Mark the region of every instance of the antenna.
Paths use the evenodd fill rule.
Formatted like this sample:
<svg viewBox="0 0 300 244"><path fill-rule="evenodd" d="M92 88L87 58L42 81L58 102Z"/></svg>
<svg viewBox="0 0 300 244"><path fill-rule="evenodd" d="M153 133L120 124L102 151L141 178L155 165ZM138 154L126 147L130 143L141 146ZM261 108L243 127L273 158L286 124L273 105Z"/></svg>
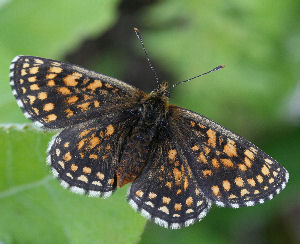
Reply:
<svg viewBox="0 0 300 244"><path fill-rule="evenodd" d="M220 69L225 68L225 65L220 65L204 73L188 79L186 80L175 83L172 87L173 88L182 83L184 83L197 78L210 73L216 71Z"/></svg>
<svg viewBox="0 0 300 244"><path fill-rule="evenodd" d="M144 44L140 31L139 32L138 28L134 27L133 29L135 32L138 38L139 39L143 49L148 63L150 68L152 71L155 77L157 84L159 84L159 79L156 71L150 60L149 56L144 45Z"/></svg>

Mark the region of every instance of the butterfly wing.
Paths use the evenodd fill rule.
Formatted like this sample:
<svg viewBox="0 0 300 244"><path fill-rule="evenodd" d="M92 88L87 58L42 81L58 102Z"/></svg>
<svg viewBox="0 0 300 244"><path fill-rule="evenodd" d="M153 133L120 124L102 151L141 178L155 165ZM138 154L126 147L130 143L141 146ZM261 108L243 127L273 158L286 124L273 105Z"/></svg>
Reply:
<svg viewBox="0 0 300 244"><path fill-rule="evenodd" d="M204 196L217 205L222 207L226 206L236 208L242 206L250 206L264 202L280 192L285 187L289 177L288 172L276 161L254 145L243 138L235 134L216 123L198 114L179 107L170 106L170 123L172 134L176 139L180 148L183 148L184 155L187 159L192 172Z"/></svg>
<svg viewBox="0 0 300 244"><path fill-rule="evenodd" d="M76 193L83 194L87 194L90 196L101 196L108 197L116 187L116 170L124 141L131 129L133 117L123 120L118 120L115 118L106 122L97 120L91 120L87 122L72 126L65 129L54 137L49 144L47 162L50 165L53 175L59 179L62 186Z"/></svg>
<svg viewBox="0 0 300 244"><path fill-rule="evenodd" d="M62 128L86 121L86 118L92 118L114 112L124 110L132 105L144 95L142 91L121 81L71 64L43 58L30 56L17 56L12 62L10 69L10 83L18 104L22 109L26 117L34 121L37 126L53 129Z"/></svg>
<svg viewBox="0 0 300 244"><path fill-rule="evenodd" d="M153 149L149 157L147 165L143 170L141 175L132 183L128 196L129 204L136 210L140 211L142 215L149 219L151 219L157 224L166 228L178 229L182 226L188 226L196 221L204 218L210 208L210 201L205 198L200 191L197 184L192 176L190 168L186 159L180 150L176 150L176 143L172 139L168 137L168 133L164 133L160 132L161 142L155 141Z"/></svg>

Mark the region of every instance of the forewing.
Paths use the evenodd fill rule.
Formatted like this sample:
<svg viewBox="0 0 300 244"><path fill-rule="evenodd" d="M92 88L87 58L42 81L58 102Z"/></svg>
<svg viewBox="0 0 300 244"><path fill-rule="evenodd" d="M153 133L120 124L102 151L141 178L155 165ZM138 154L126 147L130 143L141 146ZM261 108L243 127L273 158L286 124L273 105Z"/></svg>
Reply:
<svg viewBox="0 0 300 244"><path fill-rule="evenodd" d="M155 147L151 153L147 165L140 175L132 184L128 196L128 200L131 206L136 210L140 211L142 215L163 227L175 229L192 224L197 220L201 220L206 215L210 208L210 203L202 194L195 181L185 158L182 154L180 148L177 148L176 144L171 142L165 134L161 143L153 142Z"/></svg>
<svg viewBox="0 0 300 244"><path fill-rule="evenodd" d="M93 118L112 111L120 111L129 107L137 101L144 93L138 89L116 79L82 68L78 66L62 62L38 57L28 56L17 56L12 62L10 69L10 83L18 104L22 109L26 117L34 121L37 126L53 129L60 128L86 121L86 118Z"/></svg>
<svg viewBox="0 0 300 244"><path fill-rule="evenodd" d="M179 107L170 106L170 123L172 134L184 149L184 154L187 159L192 172L203 194L215 204L222 207L227 206L236 208L242 206L250 206L264 202L280 192L285 187L289 177L288 172L276 161L254 145L243 138L235 134L216 123L198 114Z"/></svg>
<svg viewBox="0 0 300 244"><path fill-rule="evenodd" d="M120 122L110 122L105 123L95 120L73 126L64 130L52 138L48 148L48 154L47 163L50 165L53 175L59 179L62 186L76 193L83 194L87 194L90 196L109 196L116 187L116 169L120 156L122 144L125 138L128 134L131 128L132 120L128 119Z"/></svg>

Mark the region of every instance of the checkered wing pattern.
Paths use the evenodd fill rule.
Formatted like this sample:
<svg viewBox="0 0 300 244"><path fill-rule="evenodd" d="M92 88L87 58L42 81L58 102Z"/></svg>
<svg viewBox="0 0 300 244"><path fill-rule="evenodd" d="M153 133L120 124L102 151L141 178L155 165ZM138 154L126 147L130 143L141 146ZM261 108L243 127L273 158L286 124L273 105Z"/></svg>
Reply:
<svg viewBox="0 0 300 244"><path fill-rule="evenodd" d="M140 176L132 183L128 196L129 203L135 210L140 211L142 215L149 219L151 219L157 224L166 228L176 229L184 226L188 226L196 221L204 218L210 208L210 201L203 196L195 181L190 168L186 159L182 153L177 147L175 143L171 142L167 135L164 135L165 140L157 146L150 156L147 165Z"/></svg>
<svg viewBox="0 0 300 244"><path fill-rule="evenodd" d="M136 88L118 80L80 67L75 65L53 60L38 57L28 56L17 56L12 62L10 69L10 83L18 104L22 109L26 117L34 121L37 126L53 129L66 127L75 124L86 121L87 118L93 118L111 111L120 111L126 109L131 103L135 103L144 93Z"/></svg>
<svg viewBox="0 0 300 244"><path fill-rule="evenodd" d="M62 186L69 189L73 192L81 194L86 194L90 196L99 196L108 197L116 187L116 169L121 151L121 147L125 137L127 136L131 128L130 123L130 119L124 121L107 123L97 120L92 120L66 129L53 137L48 147L48 154L47 163L50 165L53 175L59 179Z"/></svg>
<svg viewBox="0 0 300 244"><path fill-rule="evenodd" d="M215 204L222 207L230 207L237 208L243 206L252 206L256 204L264 202L280 192L286 185L289 175L287 171L276 161L251 143L214 122L198 114L179 107L172 106L170 109L171 114L170 119L172 133L183 150L191 170L204 196Z"/></svg>

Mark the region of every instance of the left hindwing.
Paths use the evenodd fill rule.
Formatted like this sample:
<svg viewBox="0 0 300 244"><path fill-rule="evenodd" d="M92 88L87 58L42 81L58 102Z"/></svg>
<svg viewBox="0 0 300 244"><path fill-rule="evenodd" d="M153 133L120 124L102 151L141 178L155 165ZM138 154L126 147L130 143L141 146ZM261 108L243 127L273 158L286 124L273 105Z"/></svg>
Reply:
<svg viewBox="0 0 300 244"><path fill-rule="evenodd" d="M178 143L178 147L182 148L184 155L187 159L192 172L204 196L217 205L222 207L226 206L236 208L242 206L250 206L264 202L280 192L286 185L289 175L287 171L276 161L254 145L248 141L203 116L179 107L170 106L170 124L172 135Z"/></svg>
<svg viewBox="0 0 300 244"><path fill-rule="evenodd" d="M85 122L88 118L92 119L98 116L103 116L108 113L123 111L127 108L134 105L144 94L142 91L119 80L82 68L78 66L54 60L30 56L17 56L12 62L10 69L10 83L18 104L22 109L25 116L35 122L37 126L53 129L68 127L68 126Z"/></svg>

